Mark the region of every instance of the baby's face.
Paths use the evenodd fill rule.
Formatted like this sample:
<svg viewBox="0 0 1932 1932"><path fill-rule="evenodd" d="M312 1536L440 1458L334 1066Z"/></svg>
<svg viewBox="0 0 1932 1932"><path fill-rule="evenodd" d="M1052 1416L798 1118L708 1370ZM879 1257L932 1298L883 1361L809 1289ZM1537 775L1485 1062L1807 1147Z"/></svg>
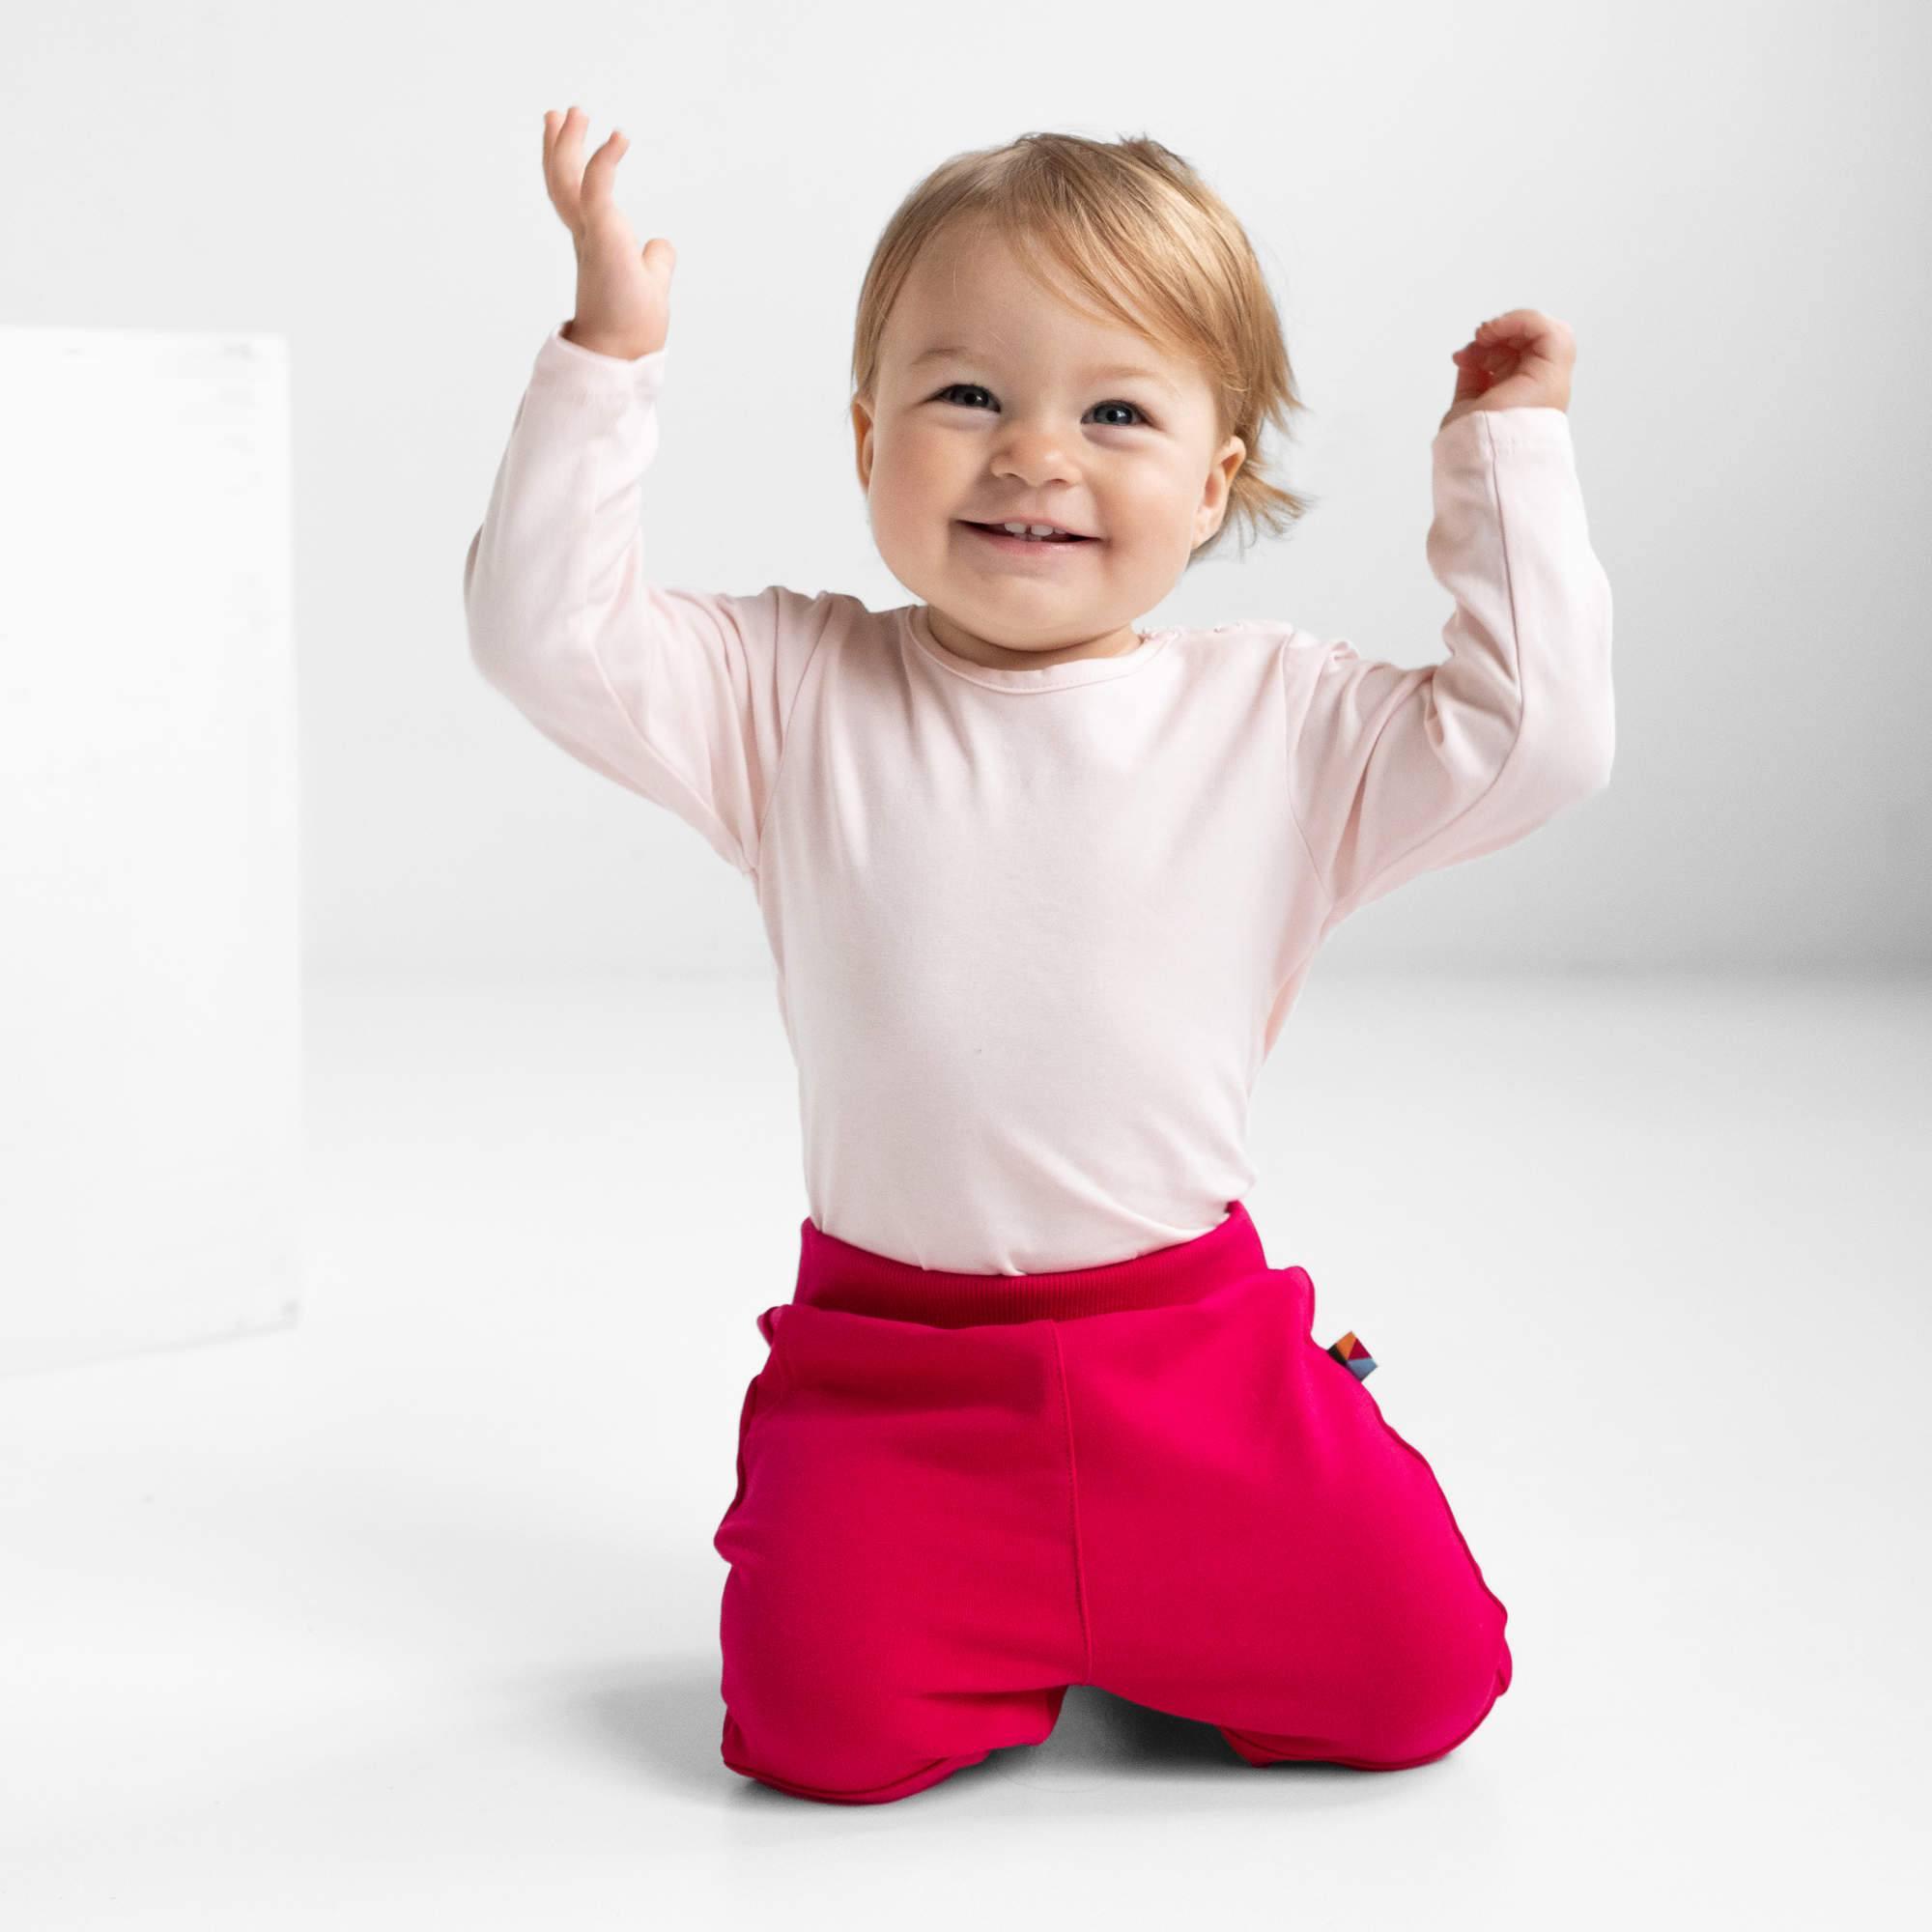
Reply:
<svg viewBox="0 0 1932 1932"><path fill-rule="evenodd" d="M1122 327L1099 323L1037 288L1003 242L985 230L955 231L922 258L904 285L884 330L877 396L852 403L859 469L877 547L895 578L924 599L940 644L973 662L1013 668L1128 651L1139 641L1132 622L1170 593L1195 549L1218 529L1246 446L1235 436L1217 443L1214 400L1206 374ZM971 526L1011 519L1052 523L1093 540L1013 546L983 536ZM1130 364L1145 374L1109 373Z"/></svg>

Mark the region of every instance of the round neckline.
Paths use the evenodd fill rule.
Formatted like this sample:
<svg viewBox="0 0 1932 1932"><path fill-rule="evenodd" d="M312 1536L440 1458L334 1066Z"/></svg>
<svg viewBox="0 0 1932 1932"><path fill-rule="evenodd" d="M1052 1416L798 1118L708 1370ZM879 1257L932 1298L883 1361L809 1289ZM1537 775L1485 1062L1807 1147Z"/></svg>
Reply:
<svg viewBox="0 0 1932 1932"><path fill-rule="evenodd" d="M979 665L948 650L932 633L925 605L900 607L904 630L918 649L934 663L959 678L992 689L1020 693L1057 690L1109 680L1141 669L1153 660L1177 633L1171 627L1140 634L1142 640L1133 650L1114 656L1066 660L1048 666L1001 668Z"/></svg>

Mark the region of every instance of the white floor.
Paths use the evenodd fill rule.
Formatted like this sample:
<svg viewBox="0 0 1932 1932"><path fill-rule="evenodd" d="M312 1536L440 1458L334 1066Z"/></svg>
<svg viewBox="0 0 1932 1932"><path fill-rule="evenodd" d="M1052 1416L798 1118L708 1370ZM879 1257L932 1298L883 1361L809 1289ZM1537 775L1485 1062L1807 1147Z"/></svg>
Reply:
<svg viewBox="0 0 1932 1932"><path fill-rule="evenodd" d="M715 1524L731 1495L738 1398L764 1352L753 1317L789 1293L803 1202L791 1069L769 986L313 990L309 1026L311 1279L300 1322L283 1331L0 1382L0 1919L13 1932L104 1926L422 1928L785 1925L897 1926L1228 1923L1397 1926L1858 1925L1919 1914L1927 1783L1932 1169L1932 987L1895 983L1324 980L1318 973L1267 1069L1255 1108L1253 1213L1273 1264L1309 1267L1321 1341L1355 1327L1373 1349L1383 1413L1430 1458L1510 1619L1517 1681L1471 1740L1437 1764L1399 1774L1242 1765L1208 1728L1076 1688L1048 1745L1010 1750L895 1805L815 1805L748 1782L720 1763Z"/></svg>

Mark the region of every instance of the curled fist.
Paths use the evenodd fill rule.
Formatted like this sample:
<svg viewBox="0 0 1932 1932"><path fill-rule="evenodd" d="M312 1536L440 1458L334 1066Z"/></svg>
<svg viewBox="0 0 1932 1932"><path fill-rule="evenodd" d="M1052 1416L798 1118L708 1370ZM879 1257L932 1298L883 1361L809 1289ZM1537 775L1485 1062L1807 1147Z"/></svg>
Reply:
<svg viewBox="0 0 1932 1932"><path fill-rule="evenodd" d="M1574 336L1568 325L1532 308L1519 308L1481 323L1469 342L1451 354L1459 372L1453 400L1438 428L1469 412L1522 407L1550 407L1567 411L1576 354Z"/></svg>

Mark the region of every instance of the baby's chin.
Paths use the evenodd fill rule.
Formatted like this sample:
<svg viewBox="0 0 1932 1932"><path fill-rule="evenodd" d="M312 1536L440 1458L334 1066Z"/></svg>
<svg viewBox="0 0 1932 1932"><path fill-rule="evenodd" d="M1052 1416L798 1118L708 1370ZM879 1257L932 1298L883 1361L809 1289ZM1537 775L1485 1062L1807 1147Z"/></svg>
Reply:
<svg viewBox="0 0 1932 1932"><path fill-rule="evenodd" d="M1032 621L989 605L989 600L969 595L949 600L943 595L931 603L925 625L933 638L954 655L995 669L1037 668L1081 659L1121 655L1135 649L1143 639L1135 628L1100 611L1085 612L1077 607L1042 608Z"/></svg>

